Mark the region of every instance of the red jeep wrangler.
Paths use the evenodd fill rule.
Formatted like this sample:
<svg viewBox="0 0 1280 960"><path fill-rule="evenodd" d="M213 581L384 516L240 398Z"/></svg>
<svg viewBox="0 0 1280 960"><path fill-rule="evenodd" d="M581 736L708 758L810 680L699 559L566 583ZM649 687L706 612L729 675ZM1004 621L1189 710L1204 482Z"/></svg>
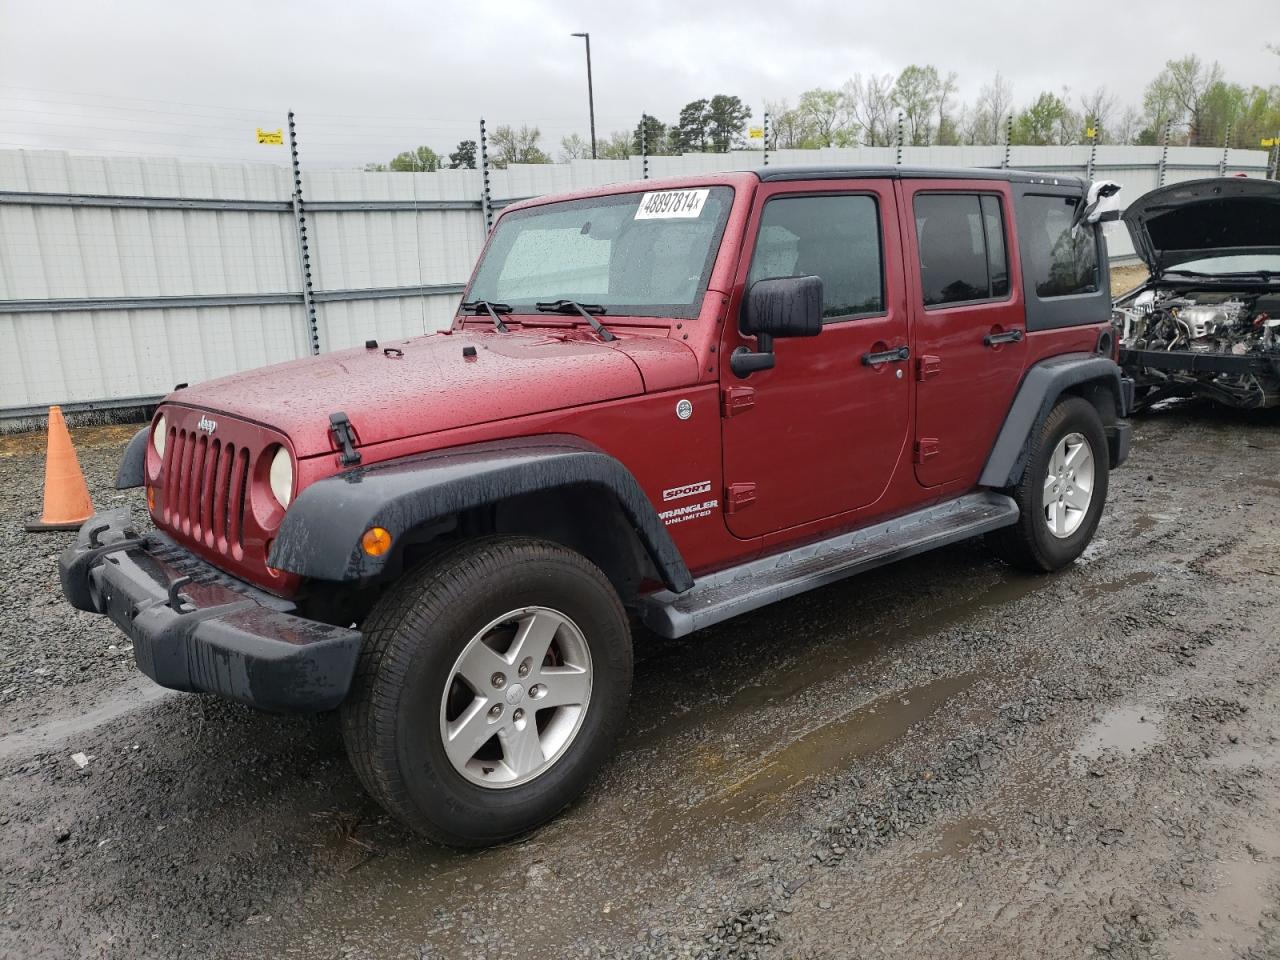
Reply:
<svg viewBox="0 0 1280 960"><path fill-rule="evenodd" d="M495 843L544 822L577 796L608 755L626 713L632 668L631 617L672 638L931 547L983 534L1009 563L1046 572L1071 564L1092 538L1104 506L1109 471L1127 456L1129 388L1115 362L1105 248L1082 181L995 170L944 171L897 168L774 169L615 186L509 206L494 229L449 331L311 358L175 391L126 449L117 486L144 486L155 532L140 536L124 511L93 517L61 559L62 590L76 608L104 613L133 640L138 668L167 688L211 692L274 711L340 711L347 750L364 787L400 820L430 837L459 846Z"/></svg>

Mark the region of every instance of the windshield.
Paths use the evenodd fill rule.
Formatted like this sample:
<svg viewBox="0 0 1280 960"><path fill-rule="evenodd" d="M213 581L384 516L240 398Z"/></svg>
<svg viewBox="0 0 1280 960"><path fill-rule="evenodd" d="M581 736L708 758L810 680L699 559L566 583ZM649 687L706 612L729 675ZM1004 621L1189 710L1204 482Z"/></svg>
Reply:
<svg viewBox="0 0 1280 960"><path fill-rule="evenodd" d="M1254 254L1250 255L1236 255L1206 258L1180 263L1175 267L1170 268L1169 272L1188 272L1208 274L1220 274L1243 273L1258 271L1280 272L1280 255Z"/></svg>
<svg viewBox="0 0 1280 960"><path fill-rule="evenodd" d="M602 306L609 315L688 318L697 316L732 202L732 188L720 187L657 191L567 201L514 211L502 217L465 297L469 301L485 300L511 306L516 313L535 313L538 302L568 300Z"/></svg>

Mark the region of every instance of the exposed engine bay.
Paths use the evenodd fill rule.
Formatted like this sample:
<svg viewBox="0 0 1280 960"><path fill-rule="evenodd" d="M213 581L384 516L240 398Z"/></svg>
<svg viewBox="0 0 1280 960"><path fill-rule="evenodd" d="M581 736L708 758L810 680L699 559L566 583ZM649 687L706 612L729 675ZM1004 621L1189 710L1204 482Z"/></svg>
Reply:
<svg viewBox="0 0 1280 960"><path fill-rule="evenodd" d="M1116 302L1113 315L1122 363L1135 378L1138 408L1172 396L1204 396L1241 408L1280 406L1280 292L1225 291L1219 285L1210 290L1162 287L1153 288L1148 286Z"/></svg>

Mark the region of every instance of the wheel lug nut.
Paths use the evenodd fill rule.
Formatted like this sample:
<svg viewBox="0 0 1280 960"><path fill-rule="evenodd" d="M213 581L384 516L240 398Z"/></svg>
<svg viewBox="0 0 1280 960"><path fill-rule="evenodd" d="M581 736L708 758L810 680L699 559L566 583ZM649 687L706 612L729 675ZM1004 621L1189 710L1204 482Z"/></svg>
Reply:
<svg viewBox="0 0 1280 960"><path fill-rule="evenodd" d="M521 709L516 709L513 714L513 721L520 722L524 717L524 711Z"/></svg>
<svg viewBox="0 0 1280 960"><path fill-rule="evenodd" d="M495 719L500 717L503 709L501 704L494 704L488 712L489 717Z"/></svg>
<svg viewBox="0 0 1280 960"><path fill-rule="evenodd" d="M501 689L506 685L506 678L501 672L495 672L491 677L491 683L494 688Z"/></svg>
<svg viewBox="0 0 1280 960"><path fill-rule="evenodd" d="M520 664L518 668L518 675L523 678L529 674L531 669L531 662L530 658L525 658Z"/></svg>
<svg viewBox="0 0 1280 960"><path fill-rule="evenodd" d="M529 688L529 696L535 698L541 695L542 686L535 684Z"/></svg>

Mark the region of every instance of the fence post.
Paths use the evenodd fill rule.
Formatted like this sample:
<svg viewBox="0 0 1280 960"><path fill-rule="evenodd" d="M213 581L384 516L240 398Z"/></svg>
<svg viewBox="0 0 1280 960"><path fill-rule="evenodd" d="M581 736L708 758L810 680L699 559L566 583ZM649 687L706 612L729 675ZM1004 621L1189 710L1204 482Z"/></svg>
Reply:
<svg viewBox="0 0 1280 960"><path fill-rule="evenodd" d="M1001 167L1006 169L1010 166L1011 158L1011 147L1013 124L1013 114L1011 113L1006 120L1005 141L1005 150L1002 162Z"/></svg>
<svg viewBox="0 0 1280 960"><path fill-rule="evenodd" d="M897 126L896 149L896 154L895 165L901 165L903 154L904 128L904 114L899 110Z"/></svg>
<svg viewBox="0 0 1280 960"><path fill-rule="evenodd" d="M1228 122L1226 126L1226 131L1224 141L1222 158L1219 165L1219 177L1225 177L1227 168L1231 133L1231 124Z"/></svg>
<svg viewBox="0 0 1280 960"><path fill-rule="evenodd" d="M769 162L769 112L763 111L763 166L768 166Z"/></svg>
<svg viewBox="0 0 1280 960"><path fill-rule="evenodd" d="M320 354L317 318L313 298L313 284L299 161L294 113L291 109L288 113L288 131L293 182L292 204L299 255L304 310L309 330L311 355Z"/></svg>
<svg viewBox="0 0 1280 960"><path fill-rule="evenodd" d="M493 225L492 204L486 130L483 116L480 120L480 160L482 176L482 211L485 223L485 231L487 236Z"/></svg>
<svg viewBox="0 0 1280 960"><path fill-rule="evenodd" d="M1090 138L1090 152L1086 169L1086 180L1091 181L1093 180L1096 159L1097 143L1098 139L1096 127L1091 126L1087 128L1093 132Z"/></svg>
<svg viewBox="0 0 1280 960"><path fill-rule="evenodd" d="M647 135L647 120L648 116L646 112L642 111L641 128L641 144L642 170L642 179L647 180L649 177L649 165Z"/></svg>
<svg viewBox="0 0 1280 960"><path fill-rule="evenodd" d="M1165 126L1162 151L1158 169L1158 182L1157 186L1163 186L1165 182L1167 160L1171 131L1172 121L1168 120Z"/></svg>
<svg viewBox="0 0 1280 960"><path fill-rule="evenodd" d="M1275 135L1272 158L1268 175L1268 179L1280 179L1280 130L1278 130Z"/></svg>

